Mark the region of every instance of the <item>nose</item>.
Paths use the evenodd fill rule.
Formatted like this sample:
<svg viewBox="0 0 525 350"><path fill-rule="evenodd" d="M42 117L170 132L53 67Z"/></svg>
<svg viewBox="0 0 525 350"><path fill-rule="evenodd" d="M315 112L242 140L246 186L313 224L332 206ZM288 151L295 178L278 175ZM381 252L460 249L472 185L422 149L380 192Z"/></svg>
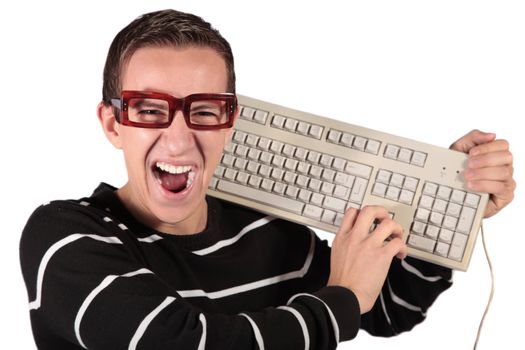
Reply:
<svg viewBox="0 0 525 350"><path fill-rule="evenodd" d="M194 131L188 127L184 119L182 111L176 111L172 122L168 128L163 129L163 133L162 137L163 141L169 150L174 153L180 152L194 145Z"/></svg>

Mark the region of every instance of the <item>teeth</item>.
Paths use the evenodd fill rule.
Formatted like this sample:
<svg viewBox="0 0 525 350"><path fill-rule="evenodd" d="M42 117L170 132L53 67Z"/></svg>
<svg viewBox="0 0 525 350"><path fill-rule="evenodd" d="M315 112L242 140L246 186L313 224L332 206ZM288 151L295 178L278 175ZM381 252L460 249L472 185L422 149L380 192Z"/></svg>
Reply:
<svg viewBox="0 0 525 350"><path fill-rule="evenodd" d="M180 174L188 172L190 172L192 168L188 165L184 166L176 166L172 165L162 162L157 162L156 166L162 170L163 171L173 174Z"/></svg>
<svg viewBox="0 0 525 350"><path fill-rule="evenodd" d="M189 171L187 182L186 187L190 186L193 182L195 176L195 172L191 171L190 173Z"/></svg>

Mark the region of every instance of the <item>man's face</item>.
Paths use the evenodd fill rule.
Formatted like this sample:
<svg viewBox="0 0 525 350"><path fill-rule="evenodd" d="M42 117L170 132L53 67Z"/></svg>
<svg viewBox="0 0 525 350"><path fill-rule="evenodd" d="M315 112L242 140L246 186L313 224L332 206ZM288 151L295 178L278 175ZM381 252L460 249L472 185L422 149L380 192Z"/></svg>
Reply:
<svg viewBox="0 0 525 350"><path fill-rule="evenodd" d="M232 129L226 129L205 131L188 129L181 111L177 111L170 127L163 129L149 129L116 125L120 141L118 146L123 150L128 174L128 183L118 191L118 195L131 212L148 225L160 231L171 233L186 234L198 232L205 228L207 217L207 209L205 197L208 184L219 161L224 147L229 139ZM195 93L219 93L226 92L227 84L227 75L224 60L211 48L193 47L178 49L168 47L158 48L150 48L137 49L122 73L122 90L134 90L163 92L180 98ZM167 168L169 172L182 172L177 177L165 173ZM173 190L169 185L173 186L173 182L178 183L177 189Z"/></svg>

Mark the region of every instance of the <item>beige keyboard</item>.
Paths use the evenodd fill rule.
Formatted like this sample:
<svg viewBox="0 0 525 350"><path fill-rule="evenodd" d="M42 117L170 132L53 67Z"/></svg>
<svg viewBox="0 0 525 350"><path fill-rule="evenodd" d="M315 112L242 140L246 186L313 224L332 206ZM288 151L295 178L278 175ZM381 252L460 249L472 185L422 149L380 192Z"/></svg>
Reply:
<svg viewBox="0 0 525 350"><path fill-rule="evenodd" d="M437 264L459 270L467 270L488 198L487 194L466 191L461 173L468 157L462 153L374 130L311 114L243 96L238 96L241 110L231 142L225 148L221 161L209 186L208 194L229 201L278 217L330 232L336 232L348 207L361 208L367 205L383 205L405 229L405 241L409 248L409 255Z"/></svg>

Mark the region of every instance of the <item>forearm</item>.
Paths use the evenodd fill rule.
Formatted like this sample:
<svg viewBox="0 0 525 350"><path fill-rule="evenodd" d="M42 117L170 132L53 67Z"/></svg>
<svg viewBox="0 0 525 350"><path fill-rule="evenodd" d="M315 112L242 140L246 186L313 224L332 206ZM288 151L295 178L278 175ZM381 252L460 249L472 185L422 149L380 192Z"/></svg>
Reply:
<svg viewBox="0 0 525 350"><path fill-rule="evenodd" d="M382 336L392 336L410 330L425 319L427 311L439 295L452 285L452 270L412 258L407 258L403 261L394 259L381 293L372 310L362 317L362 328L373 335Z"/></svg>

